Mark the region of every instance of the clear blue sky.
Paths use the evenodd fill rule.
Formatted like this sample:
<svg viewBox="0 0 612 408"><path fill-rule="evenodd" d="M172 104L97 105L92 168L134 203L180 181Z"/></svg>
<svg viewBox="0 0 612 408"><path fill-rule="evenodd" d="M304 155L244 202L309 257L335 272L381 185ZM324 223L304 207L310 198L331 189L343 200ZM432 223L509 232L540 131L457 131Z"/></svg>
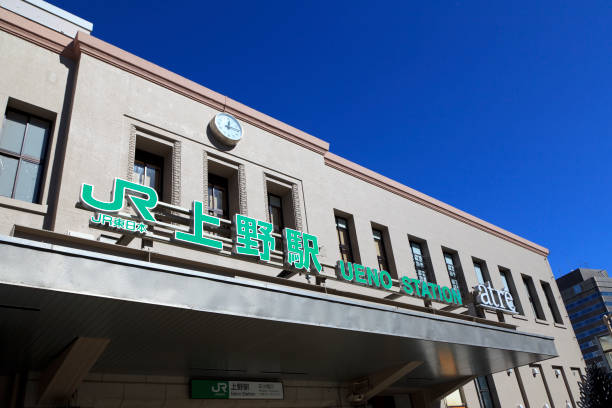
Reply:
<svg viewBox="0 0 612 408"><path fill-rule="evenodd" d="M54 4L94 23L93 35L329 142L331 151L551 249L550 263L556 277L578 266L612 269L612 164L612 4L608 1L572 2L520 2L476 1L381 2L205 1L50 1Z"/></svg>

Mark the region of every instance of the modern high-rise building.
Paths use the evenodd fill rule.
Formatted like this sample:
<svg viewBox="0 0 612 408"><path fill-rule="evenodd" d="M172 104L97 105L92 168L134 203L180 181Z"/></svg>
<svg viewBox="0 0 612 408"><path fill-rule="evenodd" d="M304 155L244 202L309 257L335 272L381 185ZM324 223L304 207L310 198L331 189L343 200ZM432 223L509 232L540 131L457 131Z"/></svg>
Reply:
<svg viewBox="0 0 612 408"><path fill-rule="evenodd" d="M377 407L576 408L584 363L547 259L548 249L332 153L328 143L90 35L92 24L39 0L0 0L0 387L0 405L12 407Z"/></svg>
<svg viewBox="0 0 612 408"><path fill-rule="evenodd" d="M579 268L557 279L557 283L583 355L586 364L594 364L607 370L612 371L612 340L610 330L603 317L612 314L612 279L604 269Z"/></svg>

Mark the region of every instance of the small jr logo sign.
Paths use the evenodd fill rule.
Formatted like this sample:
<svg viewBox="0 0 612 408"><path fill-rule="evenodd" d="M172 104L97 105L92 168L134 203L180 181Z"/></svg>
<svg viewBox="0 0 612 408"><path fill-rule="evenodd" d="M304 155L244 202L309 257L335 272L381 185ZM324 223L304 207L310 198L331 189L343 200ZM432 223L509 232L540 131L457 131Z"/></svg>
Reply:
<svg viewBox="0 0 612 408"><path fill-rule="evenodd" d="M228 381L210 380L191 380L191 398L204 399L230 399L230 387Z"/></svg>
<svg viewBox="0 0 612 408"><path fill-rule="evenodd" d="M227 393L227 384L222 382L220 382L215 385L217 386L212 386L211 390L215 393Z"/></svg>

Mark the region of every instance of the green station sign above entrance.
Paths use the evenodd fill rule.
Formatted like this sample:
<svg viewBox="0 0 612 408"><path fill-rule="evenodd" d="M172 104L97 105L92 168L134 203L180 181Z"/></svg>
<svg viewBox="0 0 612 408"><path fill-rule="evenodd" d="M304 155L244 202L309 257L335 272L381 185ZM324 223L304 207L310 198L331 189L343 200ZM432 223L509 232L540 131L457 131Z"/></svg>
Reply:
<svg viewBox="0 0 612 408"><path fill-rule="evenodd" d="M243 381L213 380L204 380L192 379L190 386L190 395L192 399L267 399L282 400L284 397L283 390L283 386L281 382L265 382Z"/></svg>
<svg viewBox="0 0 612 408"><path fill-rule="evenodd" d="M356 263L346 262L339 260L337 263L336 274L339 278L345 281L375 288L383 288L388 290L392 290L393 286L392 276L388 272L383 270L379 271L377 269L364 266ZM402 277L400 286L400 290L409 296L413 296L421 298L453 304L460 306L463 304L461 294L458 289L448 287L412 278Z"/></svg>

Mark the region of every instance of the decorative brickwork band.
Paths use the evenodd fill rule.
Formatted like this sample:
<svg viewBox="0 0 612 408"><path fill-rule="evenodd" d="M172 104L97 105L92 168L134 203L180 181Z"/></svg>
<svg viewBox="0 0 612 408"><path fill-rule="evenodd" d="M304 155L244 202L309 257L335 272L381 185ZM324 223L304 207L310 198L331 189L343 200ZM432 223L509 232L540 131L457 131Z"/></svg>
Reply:
<svg viewBox="0 0 612 408"><path fill-rule="evenodd" d="M239 210L241 214L246 215L248 210L247 205L247 193L246 180L245 167L242 163L238 166L239 200Z"/></svg>
<svg viewBox="0 0 612 408"><path fill-rule="evenodd" d="M297 184L292 184L292 204L295 222L296 230L303 231L302 218L300 208L300 197L298 188Z"/></svg>
<svg viewBox="0 0 612 408"><path fill-rule="evenodd" d="M246 202L246 171L244 168L244 164L238 164L238 202L240 209L240 214L247 215L248 208Z"/></svg>
<svg viewBox="0 0 612 408"><path fill-rule="evenodd" d="M204 207L207 211L208 209L208 156L206 151L203 151L203 165L202 170L203 192L203 199Z"/></svg>
<svg viewBox="0 0 612 408"><path fill-rule="evenodd" d="M172 162L171 197L171 204L178 206L181 204L181 149L181 142L175 140L172 153Z"/></svg>
<svg viewBox="0 0 612 408"><path fill-rule="evenodd" d="M136 127L133 125L130 126L130 131L128 149L127 174L126 175L128 181L134 181L133 176L134 178L134 163L135 159L136 141Z"/></svg>

